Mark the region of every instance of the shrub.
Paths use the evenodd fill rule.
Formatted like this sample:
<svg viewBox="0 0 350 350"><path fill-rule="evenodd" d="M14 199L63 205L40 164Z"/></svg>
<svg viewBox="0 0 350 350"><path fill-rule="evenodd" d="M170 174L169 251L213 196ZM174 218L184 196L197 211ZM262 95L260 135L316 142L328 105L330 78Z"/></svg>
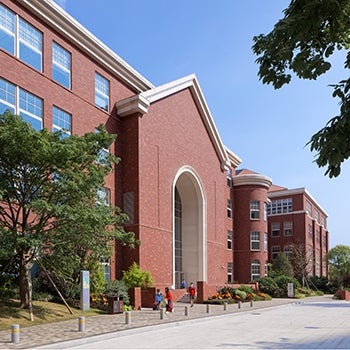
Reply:
<svg viewBox="0 0 350 350"><path fill-rule="evenodd" d="M152 287L153 285L153 279L150 272L141 270L137 263L135 261L129 268L128 270L123 272L123 276L122 279L126 285L130 288L135 287Z"/></svg>
<svg viewBox="0 0 350 350"><path fill-rule="evenodd" d="M113 280L115 281L110 281L106 283L103 295L104 294L107 296L116 296L122 299L125 304L129 303L128 287L126 284L123 280Z"/></svg>

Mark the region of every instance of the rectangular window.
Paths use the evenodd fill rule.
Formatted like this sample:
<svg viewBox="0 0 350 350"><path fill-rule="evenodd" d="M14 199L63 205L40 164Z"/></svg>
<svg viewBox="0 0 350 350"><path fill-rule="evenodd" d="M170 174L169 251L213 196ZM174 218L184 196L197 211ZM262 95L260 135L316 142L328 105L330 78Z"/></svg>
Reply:
<svg viewBox="0 0 350 350"><path fill-rule="evenodd" d="M15 85L12 84L5 80L0 78L0 114L3 114L6 110L10 110L11 112L15 114L16 106L16 89Z"/></svg>
<svg viewBox="0 0 350 350"><path fill-rule="evenodd" d="M52 49L52 78L57 82L68 89L72 88L71 87L71 54L66 50L59 45L53 42Z"/></svg>
<svg viewBox="0 0 350 350"><path fill-rule="evenodd" d="M232 218L232 202L229 198L227 201L227 216L228 218Z"/></svg>
<svg viewBox="0 0 350 350"><path fill-rule="evenodd" d="M110 92L109 81L96 72L95 75L95 105L98 107L107 111L109 110L109 94Z"/></svg>
<svg viewBox="0 0 350 350"><path fill-rule="evenodd" d="M320 231L318 228L316 231L316 242L319 243L320 241Z"/></svg>
<svg viewBox="0 0 350 350"><path fill-rule="evenodd" d="M265 201L264 204L264 214L263 212L264 217L264 221L267 221L267 211L268 205Z"/></svg>
<svg viewBox="0 0 350 350"><path fill-rule="evenodd" d="M0 5L0 47L6 51L13 55L15 54L15 14L10 11L4 6Z"/></svg>
<svg viewBox="0 0 350 350"><path fill-rule="evenodd" d="M284 222L284 236L292 236L293 234L293 223L291 222Z"/></svg>
<svg viewBox="0 0 350 350"><path fill-rule="evenodd" d="M261 219L260 218L260 202L258 201L251 201L250 204L250 219L255 220Z"/></svg>
<svg viewBox="0 0 350 350"><path fill-rule="evenodd" d="M234 249L233 248L233 233L230 229L228 232L227 230L227 248L230 250Z"/></svg>
<svg viewBox="0 0 350 350"><path fill-rule="evenodd" d="M227 179L227 186L232 187L232 176L231 169L227 169L226 173Z"/></svg>
<svg viewBox="0 0 350 350"><path fill-rule="evenodd" d="M260 232L251 232L250 235L251 246L251 250L260 250Z"/></svg>
<svg viewBox="0 0 350 350"><path fill-rule="evenodd" d="M315 222L319 222L319 212L316 210L314 210L314 219L317 221Z"/></svg>
<svg viewBox="0 0 350 350"><path fill-rule="evenodd" d="M97 194L97 203L102 205L109 206L111 203L111 198L110 189L105 187L101 187L103 188L98 189Z"/></svg>
<svg viewBox="0 0 350 350"><path fill-rule="evenodd" d="M260 276L260 264L259 260L253 260L251 264L251 280L253 281L259 278Z"/></svg>
<svg viewBox="0 0 350 350"><path fill-rule="evenodd" d="M30 123L34 129L39 130L43 128L43 100L22 89L19 89L19 113L24 121Z"/></svg>
<svg viewBox="0 0 350 350"><path fill-rule="evenodd" d="M268 251L268 234L266 231L264 234L264 250L265 252Z"/></svg>
<svg viewBox="0 0 350 350"><path fill-rule="evenodd" d="M292 258L293 249L292 246L285 246L284 249L284 253L290 261Z"/></svg>
<svg viewBox="0 0 350 350"><path fill-rule="evenodd" d="M276 237L280 236L280 223L271 223L271 235L272 237Z"/></svg>
<svg viewBox="0 0 350 350"><path fill-rule="evenodd" d="M306 201L306 213L311 216L312 212L312 206L310 202L308 201Z"/></svg>
<svg viewBox="0 0 350 350"><path fill-rule="evenodd" d="M227 265L227 282L229 283L233 283L233 263L231 262L230 261Z"/></svg>
<svg viewBox="0 0 350 350"><path fill-rule="evenodd" d="M312 225L310 224L308 224L308 235L309 239L312 239L313 238L313 234Z"/></svg>
<svg viewBox="0 0 350 350"><path fill-rule="evenodd" d="M281 252L280 247L281 246L272 246L271 249L271 254L272 260L276 258L279 253Z"/></svg>
<svg viewBox="0 0 350 350"><path fill-rule="evenodd" d="M63 133L63 137L66 137L71 135L71 115L68 113L54 106L53 109L53 132L57 132L60 131Z"/></svg>
<svg viewBox="0 0 350 350"><path fill-rule="evenodd" d="M280 199L271 201L271 202L268 206L268 215L277 214L289 213L292 212L292 199L290 198L286 198L288 199Z"/></svg>
<svg viewBox="0 0 350 350"><path fill-rule="evenodd" d="M42 33L35 28L27 22L21 18L19 18L19 50L18 57L23 61L37 70L42 72Z"/></svg>

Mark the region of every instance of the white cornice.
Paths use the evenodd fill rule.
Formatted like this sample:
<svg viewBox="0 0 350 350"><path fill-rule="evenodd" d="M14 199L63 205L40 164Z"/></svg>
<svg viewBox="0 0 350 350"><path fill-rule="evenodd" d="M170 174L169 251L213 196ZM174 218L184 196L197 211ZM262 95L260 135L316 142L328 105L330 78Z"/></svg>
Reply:
<svg viewBox="0 0 350 350"><path fill-rule="evenodd" d="M92 57L94 61L98 62L105 68L118 77L126 84L137 93L147 90L154 87L152 84L98 39L71 16L60 7L52 0L16 0L21 4L42 20L56 31L63 35L66 39Z"/></svg>
<svg viewBox="0 0 350 350"><path fill-rule="evenodd" d="M116 103L115 105L117 109L117 113L122 117L137 113L141 113L142 115L148 112L148 108L150 104L150 102L145 98L141 95L134 95L134 96L127 98Z"/></svg>
<svg viewBox="0 0 350 350"><path fill-rule="evenodd" d="M225 146L226 152L231 163L236 169L242 162L241 158L236 155L236 154L226 147Z"/></svg>
<svg viewBox="0 0 350 350"><path fill-rule="evenodd" d="M234 187L238 186L249 185L261 186L265 187L269 189L272 183L272 180L268 177L264 176L260 174L242 174L244 175L239 175L233 176L233 183Z"/></svg>

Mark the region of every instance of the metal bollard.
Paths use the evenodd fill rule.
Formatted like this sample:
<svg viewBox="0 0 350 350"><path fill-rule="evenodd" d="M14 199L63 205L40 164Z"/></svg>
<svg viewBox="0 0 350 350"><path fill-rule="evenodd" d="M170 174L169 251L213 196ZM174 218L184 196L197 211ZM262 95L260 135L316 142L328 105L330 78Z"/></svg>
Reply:
<svg viewBox="0 0 350 350"><path fill-rule="evenodd" d="M206 307L206 312L209 313L210 313L210 304L207 304Z"/></svg>
<svg viewBox="0 0 350 350"><path fill-rule="evenodd" d="M131 322L131 315L130 311L126 311L125 314L125 324L130 324Z"/></svg>
<svg viewBox="0 0 350 350"><path fill-rule="evenodd" d="M242 303L240 300L238 303L238 308L241 309Z"/></svg>
<svg viewBox="0 0 350 350"><path fill-rule="evenodd" d="M160 319L164 319L164 308L160 308Z"/></svg>
<svg viewBox="0 0 350 350"><path fill-rule="evenodd" d="M227 309L227 302L225 302L224 305L224 311L228 310Z"/></svg>
<svg viewBox="0 0 350 350"><path fill-rule="evenodd" d="M11 342L14 343L18 343L20 338L20 332L19 325L17 324L13 324L11 327Z"/></svg>
<svg viewBox="0 0 350 350"><path fill-rule="evenodd" d="M253 300L251 300L250 303L250 307L253 307L254 303L253 305Z"/></svg>
<svg viewBox="0 0 350 350"><path fill-rule="evenodd" d="M85 317L83 316L79 316L78 319L78 331L81 332L85 332Z"/></svg>
<svg viewBox="0 0 350 350"><path fill-rule="evenodd" d="M188 316L189 314L189 307L187 306L185 306L185 316Z"/></svg>

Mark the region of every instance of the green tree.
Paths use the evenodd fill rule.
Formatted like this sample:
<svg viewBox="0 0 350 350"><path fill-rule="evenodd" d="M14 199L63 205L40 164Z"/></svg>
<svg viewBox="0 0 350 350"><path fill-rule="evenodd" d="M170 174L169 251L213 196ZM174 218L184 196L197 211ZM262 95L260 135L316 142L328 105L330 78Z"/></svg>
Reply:
<svg viewBox="0 0 350 350"><path fill-rule="evenodd" d="M119 209L98 203L97 190L104 185L104 179L118 161L112 154L102 157L102 151L108 148L115 139L115 135L110 135L103 126L98 126L98 132L90 132L83 136L73 135L65 138L62 133L53 133L45 129L38 131L34 130L31 125L22 121L20 117L7 112L0 117L0 256L7 261L7 266L15 267L19 277L19 287L21 307L30 307L32 291L30 268L36 259L40 259L45 255L51 255L63 269L66 262L72 265L72 261L78 262L78 268L93 254L95 258L106 257L110 252L112 240L116 239L131 246L135 243L133 234L125 232L122 225L126 216L121 214Z"/></svg>
<svg viewBox="0 0 350 350"><path fill-rule="evenodd" d="M294 276L293 267L285 253L281 252L280 251L275 258L272 263L272 271L274 275L283 275L287 276L292 277Z"/></svg>
<svg viewBox="0 0 350 350"><path fill-rule="evenodd" d="M350 274L350 246L342 245L338 245L329 250L326 256L329 265L330 271L330 277L335 280L339 282L339 285L343 286L343 281L345 276Z"/></svg>
<svg viewBox="0 0 350 350"><path fill-rule="evenodd" d="M284 17L276 23L272 31L268 35L261 34L254 37L253 51L258 57L256 61L259 65L258 75L264 84L271 84L277 89L290 82L292 72L302 79L315 79L326 72L331 68L330 58L336 51L349 49L350 41L350 0L292 0L289 5L284 11ZM325 127L312 136L308 144L311 150L317 152L315 163L320 167L327 167L325 174L331 178L340 175L341 165L350 155L350 77L330 86L334 87L333 96L340 99L340 112L327 123ZM344 65L346 69L350 69L350 53L348 51Z"/></svg>

